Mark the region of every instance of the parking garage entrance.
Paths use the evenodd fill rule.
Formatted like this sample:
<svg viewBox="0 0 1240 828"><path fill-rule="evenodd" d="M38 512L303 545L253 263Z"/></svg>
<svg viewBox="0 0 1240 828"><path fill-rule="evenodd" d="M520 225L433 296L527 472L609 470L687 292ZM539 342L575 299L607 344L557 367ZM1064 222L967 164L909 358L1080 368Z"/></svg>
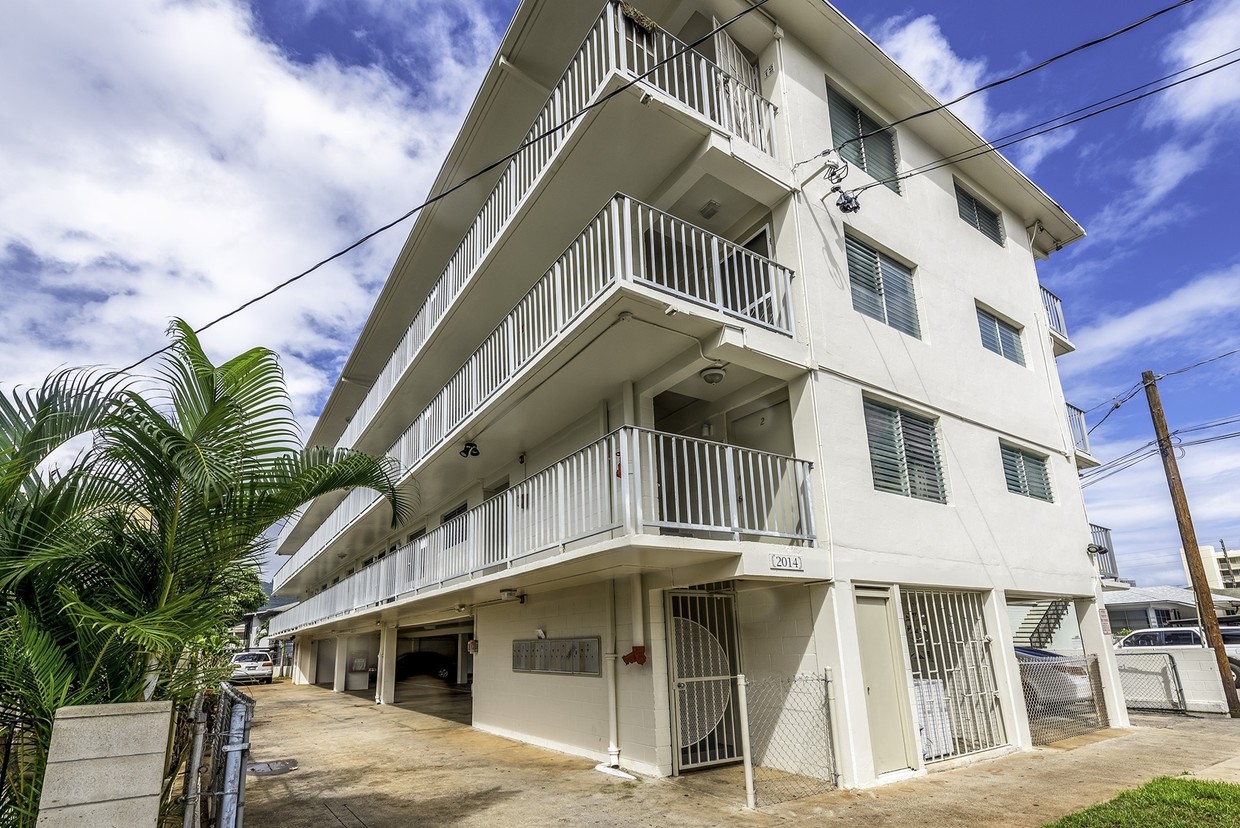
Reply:
<svg viewBox="0 0 1240 828"><path fill-rule="evenodd" d="M468 643L474 638L472 624L451 627L401 628L397 634L394 705L402 708L468 725L472 723L472 698L473 656Z"/></svg>

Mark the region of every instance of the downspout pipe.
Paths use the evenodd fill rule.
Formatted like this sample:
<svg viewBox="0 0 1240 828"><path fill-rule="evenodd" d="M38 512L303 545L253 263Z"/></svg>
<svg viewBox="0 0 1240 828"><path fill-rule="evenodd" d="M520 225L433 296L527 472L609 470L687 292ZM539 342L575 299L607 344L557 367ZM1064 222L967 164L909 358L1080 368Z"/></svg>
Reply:
<svg viewBox="0 0 1240 828"><path fill-rule="evenodd" d="M608 704L608 725L609 733L608 756L608 768L620 768L620 751L618 725L618 700L616 670L616 641L615 580L610 578L606 591L606 612L607 616L604 651Z"/></svg>

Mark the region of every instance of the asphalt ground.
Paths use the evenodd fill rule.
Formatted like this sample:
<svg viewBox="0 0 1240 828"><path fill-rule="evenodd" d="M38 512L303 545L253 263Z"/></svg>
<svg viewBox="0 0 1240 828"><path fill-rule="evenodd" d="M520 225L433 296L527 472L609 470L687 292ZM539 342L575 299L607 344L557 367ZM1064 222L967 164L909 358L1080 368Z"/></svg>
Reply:
<svg viewBox="0 0 1240 828"><path fill-rule="evenodd" d="M394 706L375 706L372 692L345 693L284 683L251 688L257 703L251 736L251 763L295 763L297 769L273 775L248 775L245 808L246 825L268 828L405 828L409 826L734 826L895 826L926 825L944 828L994 826L1039 826L1159 776L1185 774L1240 783L1240 722L1222 716L1137 714L1131 730L1110 730L873 789L833 791L750 811L745 809L741 770L732 767L666 779L627 780L595 771L593 762L483 733L468 726L468 694L427 676L401 682Z"/></svg>

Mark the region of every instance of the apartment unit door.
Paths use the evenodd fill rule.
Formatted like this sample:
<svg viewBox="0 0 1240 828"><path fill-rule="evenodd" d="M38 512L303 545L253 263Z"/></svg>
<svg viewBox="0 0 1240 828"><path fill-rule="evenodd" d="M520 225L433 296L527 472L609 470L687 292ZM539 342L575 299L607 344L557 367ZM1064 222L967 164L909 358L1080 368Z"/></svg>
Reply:
<svg viewBox="0 0 1240 828"><path fill-rule="evenodd" d="M742 760L739 713L734 692L739 665L734 592L726 588L674 591L667 594L667 612L670 623L669 645L672 700L675 773Z"/></svg>
<svg viewBox="0 0 1240 828"><path fill-rule="evenodd" d="M904 680L903 659L897 649L890 595L885 592L858 589L856 595L856 615L863 679L866 691L865 700L875 775L910 768L909 726L904 695L901 690Z"/></svg>

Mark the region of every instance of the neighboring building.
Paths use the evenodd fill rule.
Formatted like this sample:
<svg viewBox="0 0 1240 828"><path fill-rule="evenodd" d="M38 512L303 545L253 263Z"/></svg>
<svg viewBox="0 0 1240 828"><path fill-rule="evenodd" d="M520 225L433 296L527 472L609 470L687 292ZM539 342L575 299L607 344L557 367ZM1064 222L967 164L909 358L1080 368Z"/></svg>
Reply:
<svg viewBox="0 0 1240 828"><path fill-rule="evenodd" d="M1240 587L1240 551L1228 550L1220 544L1220 548L1216 550L1213 546L1205 545L1199 547L1200 554L1208 585L1213 589L1232 589ZM1182 547L1179 551L1186 582L1192 582L1185 551Z"/></svg>
<svg viewBox="0 0 1240 828"><path fill-rule="evenodd" d="M1168 586L1134 587L1125 591L1105 593L1104 600L1111 628L1117 634L1122 630L1131 630L1153 627L1175 626L1196 621L1199 615L1194 593L1191 589ZM1235 615L1240 608L1240 597L1212 592L1216 614L1221 618Z"/></svg>
<svg viewBox="0 0 1240 828"><path fill-rule="evenodd" d="M302 602L270 622L274 636L296 635L294 681L363 690L375 666L377 701L393 701L395 656L418 647L454 656L459 682L472 678L474 727L650 774L671 774L738 758L733 678L831 673L836 752L843 786L868 786L905 777L943 759L1029 747L1032 739L1014 647L1014 617L1035 632L1054 602L1056 634L1097 656L1110 724L1127 724L1099 602L1101 594L1076 467L1093 464L1078 413L1064 401L1054 357L1072 350L1058 299L1038 285L1034 261L1084 236L1072 218L998 154L988 153L899 182L886 180L984 142L946 110L885 130L881 126L935 105L933 98L832 7L818 0L775 0L626 89L627 83L744 6L728 0L652 0L642 8L659 27L613 2L522 2L432 190L437 193L595 102L600 104L474 184L421 212L309 441L392 454L406 470L401 487L417 501L417 518L395 530L371 491L318 500L281 532L276 590ZM839 159L821 152L862 135L839 151L849 164L845 190L884 180L860 195L861 211L842 213L824 175ZM927 748L928 718L952 723Z"/></svg>

